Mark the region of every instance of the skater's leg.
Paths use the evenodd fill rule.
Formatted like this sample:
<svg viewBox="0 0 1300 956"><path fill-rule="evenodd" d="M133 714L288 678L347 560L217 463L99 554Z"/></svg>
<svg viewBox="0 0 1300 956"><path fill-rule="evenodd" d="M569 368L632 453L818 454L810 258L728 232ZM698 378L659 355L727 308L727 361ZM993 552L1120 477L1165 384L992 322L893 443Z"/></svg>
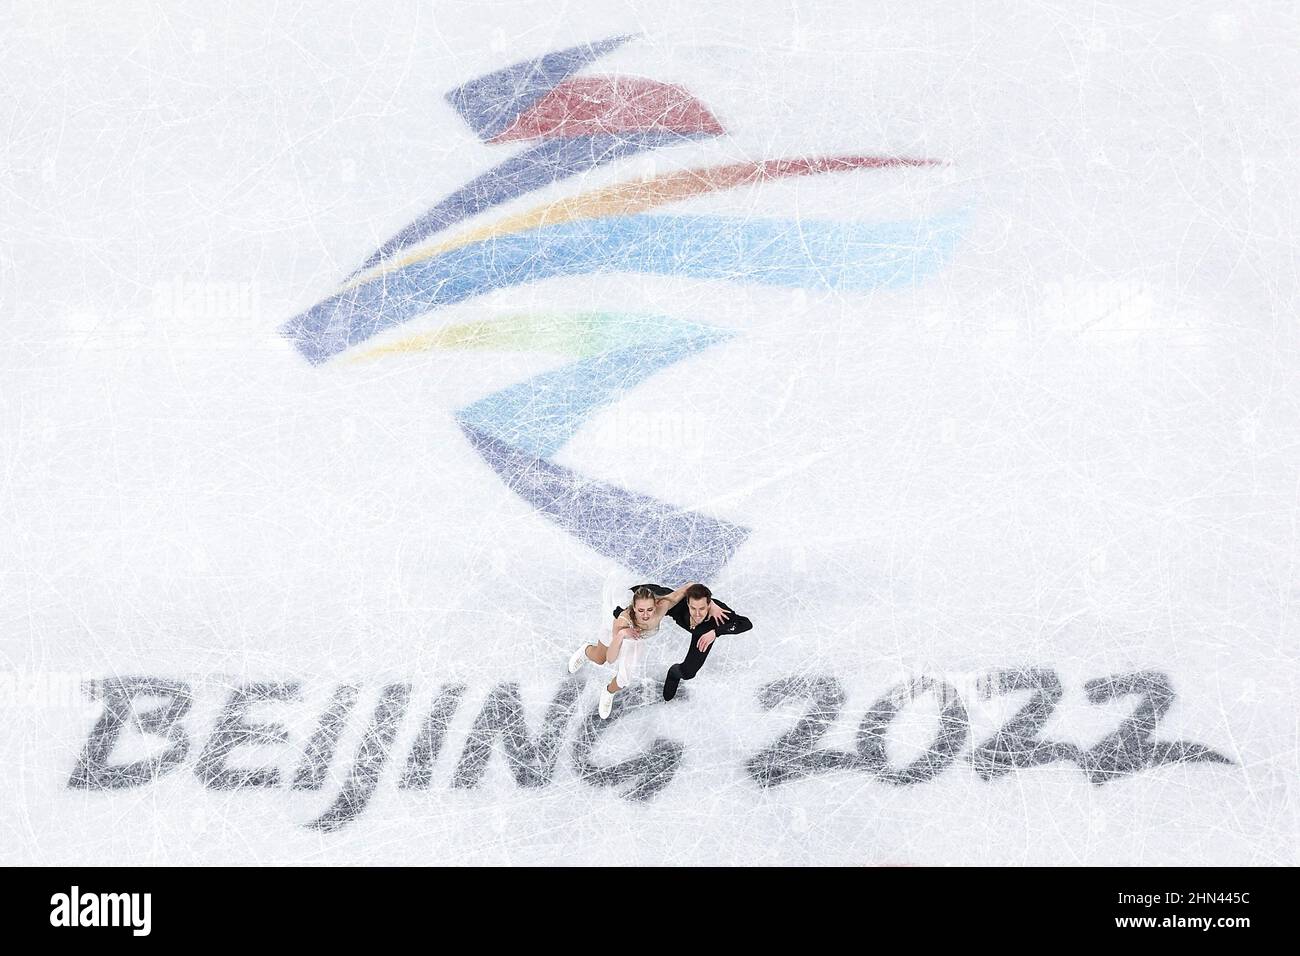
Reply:
<svg viewBox="0 0 1300 956"><path fill-rule="evenodd" d="M686 656L684 660L670 668L666 677L663 690L664 700L671 700L675 697L680 680L692 680L703 665L716 642L716 638L704 651L700 651L698 645L700 638L715 627L712 621L704 621L692 631Z"/></svg>
<svg viewBox="0 0 1300 956"><path fill-rule="evenodd" d="M598 713L601 719L608 719L612 711L614 696L622 688L616 677L612 679L600 695L598 707Z"/></svg>
<svg viewBox="0 0 1300 956"><path fill-rule="evenodd" d="M712 644L704 651L700 651L698 647L699 636L707 632L709 628L702 624L692 633L687 654L683 661L670 667L665 679L663 690L664 700L671 700L676 696L679 681L692 679L706 660Z"/></svg>
<svg viewBox="0 0 1300 956"><path fill-rule="evenodd" d="M679 665L682 679L689 680L696 675L705 662L717 640L712 641L704 651L699 651L698 642L706 634L715 629L714 623L706 619L692 630L690 646L686 657ZM728 620L725 630L727 636L746 632L752 629L752 622L746 617L734 615Z"/></svg>
<svg viewBox="0 0 1300 956"><path fill-rule="evenodd" d="M612 695L625 688L634 680L638 670L638 664L643 645L638 641L625 642L621 653L618 657L614 676L606 688L607 694Z"/></svg>
<svg viewBox="0 0 1300 956"><path fill-rule="evenodd" d="M583 644L571 655L568 665L569 674L575 674L582 669L583 665L589 661L596 664L604 664L606 659L606 648L598 644Z"/></svg>
<svg viewBox="0 0 1300 956"><path fill-rule="evenodd" d="M713 622L705 621L693 629L687 654L684 660L678 665L682 679L689 680L694 678L707 659L713 647L717 642L716 638L704 651L699 651L699 639L714 628Z"/></svg>

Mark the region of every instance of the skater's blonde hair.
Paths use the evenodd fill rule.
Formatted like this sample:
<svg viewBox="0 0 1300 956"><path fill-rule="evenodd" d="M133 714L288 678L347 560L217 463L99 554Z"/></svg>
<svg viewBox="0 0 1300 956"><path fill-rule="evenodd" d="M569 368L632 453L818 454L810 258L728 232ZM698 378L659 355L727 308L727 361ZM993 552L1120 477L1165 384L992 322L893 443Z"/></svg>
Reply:
<svg viewBox="0 0 1300 956"><path fill-rule="evenodd" d="M642 585L631 589L632 593L632 597L626 609L626 613L634 628L639 632L641 630L637 622L635 612L635 605L638 600L650 600L653 604L656 600L656 596L653 590L648 586Z"/></svg>

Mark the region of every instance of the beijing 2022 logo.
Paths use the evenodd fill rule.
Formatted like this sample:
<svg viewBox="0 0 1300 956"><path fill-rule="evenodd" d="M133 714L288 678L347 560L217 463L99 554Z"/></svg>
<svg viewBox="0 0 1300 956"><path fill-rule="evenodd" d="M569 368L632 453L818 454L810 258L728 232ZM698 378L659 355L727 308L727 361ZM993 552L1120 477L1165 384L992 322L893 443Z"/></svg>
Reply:
<svg viewBox="0 0 1300 956"><path fill-rule="evenodd" d="M279 328L312 364L322 363L410 320L486 293L561 276L625 271L797 288L859 290L909 286L936 271L947 261L962 232L965 216L957 210L916 221L885 222L675 214L673 204L690 197L797 177L867 175L881 168L941 166L942 160L868 155L801 156L732 162L624 180L491 220L490 213L521 197L647 151L685 148L727 134L723 124L698 98L679 86L636 77L585 74L590 64L635 38L622 36L551 53L472 80L446 94L446 100L484 143L521 149L447 197L374 251L335 293ZM509 489L586 545L646 577L710 581L748 537L750 529L582 475L552 460L591 415L655 372L732 337L735 332L676 317L619 312L584 312L558 315L517 315L448 327L381 348L379 352L430 349L545 351L573 358L571 363L483 397L455 413L466 439Z"/></svg>
<svg viewBox="0 0 1300 956"><path fill-rule="evenodd" d="M908 286L940 269L959 239L965 215L955 211L911 223L685 215L673 205L689 197L794 177L869 176L883 167L934 167L938 160L864 155L813 156L737 161L616 182L490 221L490 214L562 181L655 149L684 149L726 134L723 122L687 90L649 79L583 75L588 65L631 40L621 37L553 53L480 77L448 93L447 100L483 142L521 150L452 194L376 250L335 293L280 328L309 362L320 365L403 323L473 297L550 278L607 272L644 273L798 288L865 290ZM472 402L455 413L468 442L510 490L589 547L650 579L711 580L748 537L748 529L575 473L552 460L588 418L655 373L737 334L679 317L616 312L512 316L447 327L370 349L378 354L421 349L546 351L573 361ZM1074 764L1095 787L1170 763L1234 764L1228 756L1196 741L1157 738L1158 725L1175 705L1174 684L1160 671L1105 674L1083 683L1087 707L1135 698L1131 712L1088 748L1048 735L1065 710L1066 681L1048 666L982 672L961 690L941 677L910 677L879 693L861 716L851 751L824 739L839 720L849 692L838 676L808 670L768 682L756 692L756 713L801 704L803 713L788 729L745 757L742 773L758 787L769 788L823 774L852 772L896 787L927 783L961 759L985 782L1056 763ZM299 681L210 679L204 686L170 677L116 674L87 687L104 705L67 781L70 790L113 791L145 785L183 765L196 741L187 720L200 691L223 694L221 713L194 761L194 772L208 790L322 792L334 777L338 749L363 693L353 681L336 684L292 772L230 759L241 748L291 740L290 728L253 719L252 707L302 699ZM537 722L528 719L519 682L501 680L484 695L447 780L453 789L481 787L495 747L503 748L517 786L532 790L550 785L581 699L583 681L566 676ZM411 681L394 680L379 688L350 766L329 805L307 825L331 833L354 820L370 805L417 694ZM633 757L608 763L594 752L610 725L645 702L618 706L608 721L591 712L578 726L569 755L574 774L588 784L645 802L668 786L685 761L686 742L656 735ZM397 789L427 792L467 686L449 679L428 705L398 770ZM891 723L921 696L938 702L936 735L918 759L898 767L885 748ZM146 758L115 760L117 742L128 732L162 741ZM968 715L982 701L990 707L980 732Z"/></svg>

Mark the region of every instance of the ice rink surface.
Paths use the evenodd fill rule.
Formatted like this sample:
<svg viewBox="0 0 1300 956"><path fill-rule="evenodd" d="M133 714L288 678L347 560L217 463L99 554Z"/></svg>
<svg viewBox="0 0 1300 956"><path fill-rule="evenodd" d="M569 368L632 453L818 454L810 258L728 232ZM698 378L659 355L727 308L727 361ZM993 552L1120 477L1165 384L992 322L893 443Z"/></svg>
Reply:
<svg viewBox="0 0 1300 956"><path fill-rule="evenodd" d="M1300 19L1291 3L439 3L8 5L0 18L0 860L39 864L1297 864L1300 822L1297 239ZM566 674L567 656L604 625L602 585L617 577L676 585L700 578L756 627L718 640L703 671L667 704L657 684L690 639L668 621L647 646L650 679L620 694L609 723L594 716L603 669Z"/></svg>

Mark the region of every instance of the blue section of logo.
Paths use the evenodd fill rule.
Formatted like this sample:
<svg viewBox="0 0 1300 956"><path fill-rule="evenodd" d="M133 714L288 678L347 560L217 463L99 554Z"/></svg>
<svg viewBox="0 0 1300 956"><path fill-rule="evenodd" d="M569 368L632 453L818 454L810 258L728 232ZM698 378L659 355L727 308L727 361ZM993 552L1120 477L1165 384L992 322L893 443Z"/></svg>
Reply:
<svg viewBox="0 0 1300 956"><path fill-rule="evenodd" d="M357 282L283 324L280 331L314 365L418 316L489 292L553 278L609 271L819 289L866 290L903 287L926 278L947 263L968 223L965 211L950 212L917 221L880 223L636 213L573 219L465 243L399 267L392 259L441 231L533 191L634 154L722 134L722 128L691 95L662 83L693 109L696 122L676 131L655 128L664 111L643 114L619 97L641 87L607 83L598 97L579 83L540 112L540 126L512 125L580 70L631 39L620 36L543 55L471 80L448 94L446 99L483 142L547 136L466 184L388 240L349 279ZM600 341L613 347L592 356L586 340L575 354L586 356L476 401L456 414L463 433L504 484L549 519L595 550L650 578L672 581L711 580L747 538L748 529L574 473L550 460L595 412L668 365L732 336L728 331L665 319L606 318ZM806 157L756 163L749 172L721 167L699 175L728 172L709 188L727 188L765 176L837 171L836 161ZM576 112L618 119L611 127L574 125L590 135L568 135L553 122L572 114L563 96L573 94ZM932 165L933 161L847 156L844 168L891 164ZM642 129L621 125L628 116L639 117ZM391 271L361 275L387 263ZM492 340L508 347L507 335Z"/></svg>
<svg viewBox="0 0 1300 956"><path fill-rule="evenodd" d="M547 459L559 450L596 410L611 403L643 379L689 355L731 336L729 331L706 328L695 334L646 345L634 345L609 351L539 375L485 397L458 412L458 421L528 454Z"/></svg>
<svg viewBox="0 0 1300 956"><path fill-rule="evenodd" d="M496 206L569 177L644 151L690 142L708 136L703 133L664 131L647 131L572 137L539 143L508 159L453 193L381 246L351 275L356 276L403 250L442 230Z"/></svg>
<svg viewBox="0 0 1300 956"><path fill-rule="evenodd" d="M555 277L614 271L636 272L812 288L868 289L906 285L930 275L948 259L962 232L965 216L957 212L920 221L884 224L697 216L640 215L575 221L479 241L404 267L333 296L287 323L281 330L311 362L317 363L415 316L498 289Z"/></svg>

